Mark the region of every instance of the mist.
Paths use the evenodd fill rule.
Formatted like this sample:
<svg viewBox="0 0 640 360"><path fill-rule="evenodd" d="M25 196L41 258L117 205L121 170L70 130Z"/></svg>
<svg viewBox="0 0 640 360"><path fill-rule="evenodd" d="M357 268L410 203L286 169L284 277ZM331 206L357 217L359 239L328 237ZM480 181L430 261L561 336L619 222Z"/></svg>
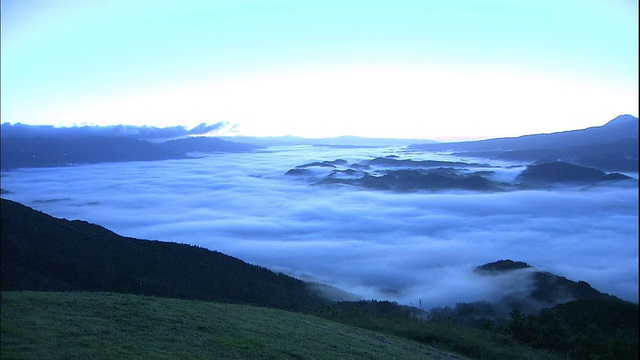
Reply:
<svg viewBox="0 0 640 360"><path fill-rule="evenodd" d="M389 300L411 305L421 304L425 307L450 306L456 303L495 299L507 291L522 291L528 284L515 289L505 278L480 276L472 272L476 266L502 259L524 261L539 269L575 280L584 280L599 290L633 302L638 302L638 188L626 186L590 186L499 192L397 192L360 189L348 186L315 186L306 179L284 175L288 170L302 164L340 159L352 162L393 154L419 159L450 159L445 155L426 153L403 153L403 148L334 148L306 146L271 147L256 153L212 154L201 158L147 162L107 163L67 167L18 169L2 173L3 196L58 217L84 220L101 225L121 235L145 239L194 244L309 281L332 285L363 299ZM496 166L494 177L498 180L513 179L523 168L506 166L522 164L485 161Z"/></svg>

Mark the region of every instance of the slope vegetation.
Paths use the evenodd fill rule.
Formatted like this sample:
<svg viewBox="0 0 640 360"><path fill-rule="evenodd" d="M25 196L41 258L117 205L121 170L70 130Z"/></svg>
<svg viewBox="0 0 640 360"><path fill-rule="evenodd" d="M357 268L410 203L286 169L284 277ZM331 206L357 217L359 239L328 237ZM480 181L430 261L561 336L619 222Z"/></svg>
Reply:
<svg viewBox="0 0 640 360"><path fill-rule="evenodd" d="M51 359L305 359L466 359L461 356L446 352L412 341L340 324L312 316L271 309L247 306L108 293L75 293L2 292L1 358Z"/></svg>

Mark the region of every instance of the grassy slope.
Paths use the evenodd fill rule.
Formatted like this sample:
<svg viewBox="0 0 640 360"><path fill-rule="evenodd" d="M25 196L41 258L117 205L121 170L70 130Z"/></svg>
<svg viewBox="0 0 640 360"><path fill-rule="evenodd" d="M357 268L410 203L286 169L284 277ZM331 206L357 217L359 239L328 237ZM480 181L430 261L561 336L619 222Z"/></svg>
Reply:
<svg viewBox="0 0 640 360"><path fill-rule="evenodd" d="M272 309L240 305L105 293L2 292L0 358L15 359L94 359L135 358L174 359L183 358L200 359L392 359L465 359L458 355L444 352L422 344L340 324L312 316Z"/></svg>

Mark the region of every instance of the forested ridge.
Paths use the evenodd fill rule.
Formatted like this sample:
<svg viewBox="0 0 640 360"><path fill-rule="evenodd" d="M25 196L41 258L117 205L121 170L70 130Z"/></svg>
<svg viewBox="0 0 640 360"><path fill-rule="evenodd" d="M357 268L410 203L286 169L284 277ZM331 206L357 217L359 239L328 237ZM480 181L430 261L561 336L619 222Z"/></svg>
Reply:
<svg viewBox="0 0 640 360"><path fill-rule="evenodd" d="M134 239L121 236L99 226L78 220L70 221L55 218L10 200L2 199L1 218L1 243L2 290L75 291L107 291L178 298L241 303L287 309L297 309L325 302L322 298L309 289L305 283L292 277L275 273L265 268L248 264L240 260L215 251L184 244Z"/></svg>

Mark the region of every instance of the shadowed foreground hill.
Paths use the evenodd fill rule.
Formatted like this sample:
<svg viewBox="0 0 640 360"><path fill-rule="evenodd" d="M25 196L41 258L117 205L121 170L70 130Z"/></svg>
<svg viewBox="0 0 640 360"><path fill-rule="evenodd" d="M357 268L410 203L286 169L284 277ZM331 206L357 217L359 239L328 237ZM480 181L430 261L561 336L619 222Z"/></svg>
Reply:
<svg viewBox="0 0 640 360"><path fill-rule="evenodd" d="M248 264L236 258L202 248L182 244L134 239L120 236L102 227L79 220L70 221L56 218L9 200L1 199L1 287L2 291L15 290L60 291L108 291L188 299L241 303L295 310L324 303L323 299L310 290L304 282L286 275L273 273L268 269Z"/></svg>
<svg viewBox="0 0 640 360"><path fill-rule="evenodd" d="M312 316L271 309L247 306L108 293L74 293L2 292L1 358L48 359L293 359L466 359L461 356L446 352L409 340L351 327Z"/></svg>

